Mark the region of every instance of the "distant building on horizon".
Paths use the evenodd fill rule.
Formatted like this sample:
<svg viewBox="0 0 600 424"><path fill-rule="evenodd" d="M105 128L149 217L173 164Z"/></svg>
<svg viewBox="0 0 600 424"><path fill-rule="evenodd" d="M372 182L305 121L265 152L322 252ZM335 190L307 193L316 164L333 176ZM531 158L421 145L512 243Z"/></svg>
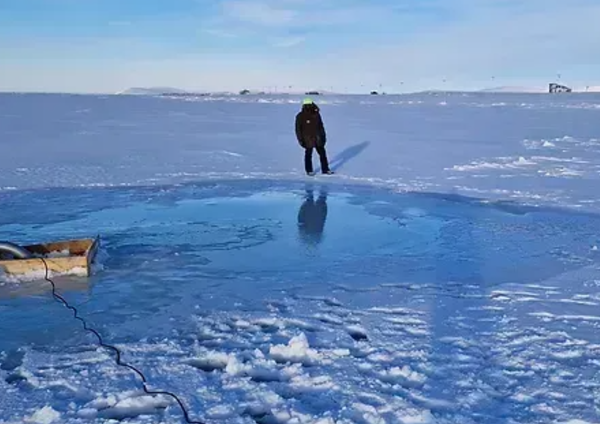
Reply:
<svg viewBox="0 0 600 424"><path fill-rule="evenodd" d="M549 93L571 93L572 89L569 87L555 83L550 83L549 86Z"/></svg>

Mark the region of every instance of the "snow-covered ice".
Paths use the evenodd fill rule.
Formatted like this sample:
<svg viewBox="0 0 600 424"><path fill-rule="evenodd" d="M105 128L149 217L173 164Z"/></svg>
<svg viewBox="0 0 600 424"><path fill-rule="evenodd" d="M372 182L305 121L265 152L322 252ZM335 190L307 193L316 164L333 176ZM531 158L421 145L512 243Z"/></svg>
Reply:
<svg viewBox="0 0 600 424"><path fill-rule="evenodd" d="M291 424L436 423L599 423L600 406L600 259L599 255L600 94L543 95L539 94L426 93L406 96L324 96L320 100L329 136L328 150L337 175L305 178L292 124L299 98L294 96L207 96L192 98L138 96L0 95L0 238L21 243L101 235L100 261L92 277L55 276L58 289L110 343L122 349L125 360L145 372L150 389L173 391L187 404L191 417L211 423ZM181 423L184 419L171 397L146 395L132 371L116 366L111 352L98 347L69 311L53 300L40 274L17 279L0 274L0 423Z"/></svg>

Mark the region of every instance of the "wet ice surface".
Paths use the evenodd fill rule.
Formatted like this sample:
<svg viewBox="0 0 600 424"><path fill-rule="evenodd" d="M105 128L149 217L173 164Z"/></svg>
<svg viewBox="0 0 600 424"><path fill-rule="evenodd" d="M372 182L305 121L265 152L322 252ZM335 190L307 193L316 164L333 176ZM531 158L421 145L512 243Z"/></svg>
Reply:
<svg viewBox="0 0 600 424"><path fill-rule="evenodd" d="M124 350L126 360L145 372L152 388L170 390L182 396L193 417L221 423L547 423L598 422L600 391L600 286L598 254L594 247L600 228L600 216L561 209L537 209L511 204L493 204L458 196L417 193L397 194L372 188L286 182L250 181L154 187L21 191L0 194L2 205L10 205L0 218L0 235L23 242L102 234L101 267L91 279L56 278L63 293L104 337ZM4 281L0 287L0 422L101 422L127 418L131 423L183 422L179 410L168 398L143 396L139 380L130 371L117 367L109 353L97 348L92 337L36 282L17 284ZM31 203L45 204L43 215L36 212Z"/></svg>

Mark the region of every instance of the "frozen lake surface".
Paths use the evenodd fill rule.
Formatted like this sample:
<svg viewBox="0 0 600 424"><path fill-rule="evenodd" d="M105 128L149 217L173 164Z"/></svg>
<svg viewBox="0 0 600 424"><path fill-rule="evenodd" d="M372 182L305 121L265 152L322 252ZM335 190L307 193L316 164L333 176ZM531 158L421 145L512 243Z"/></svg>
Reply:
<svg viewBox="0 0 600 424"><path fill-rule="evenodd" d="M335 169L339 171L336 182L384 186L392 189L458 193L476 197L513 200L534 204L549 204L598 210L599 200L593 187L600 183L600 94L576 94L559 96L510 94L436 93L432 94L397 96L327 96L315 99L321 106L329 138L328 149ZM144 185L215 179L256 179L303 180L301 155L293 133L293 121L301 99L293 96L204 97L180 99L128 96L0 95L1 145L9 148L0 157L0 190L50 187Z"/></svg>
<svg viewBox="0 0 600 424"><path fill-rule="evenodd" d="M121 97L2 95L0 103L0 181L0 238L21 243L101 235L102 247L92 278L56 277L59 290L109 342L122 348L126 361L144 371L152 388L178 393L194 418L213 423L572 423L597 423L600 412L600 283L597 194L600 99L593 96L413 96L378 98L328 98L322 106L330 134L330 154L341 175L311 179L300 175L301 157L290 130L297 99L278 97L181 100ZM0 275L0 423L184 422L178 407L169 398L144 396L136 374L116 366L110 353L99 348L69 312L51 298L48 285L34 276L23 281Z"/></svg>

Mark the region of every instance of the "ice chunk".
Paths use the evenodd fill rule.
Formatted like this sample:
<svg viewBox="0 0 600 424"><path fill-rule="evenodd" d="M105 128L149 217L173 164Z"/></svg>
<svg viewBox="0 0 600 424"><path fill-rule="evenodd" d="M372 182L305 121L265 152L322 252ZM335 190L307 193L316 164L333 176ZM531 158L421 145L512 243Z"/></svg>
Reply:
<svg viewBox="0 0 600 424"><path fill-rule="evenodd" d="M24 418L26 423L44 424L50 424L58 422L61 417L61 414L55 410L50 406L46 406L36 411L31 417Z"/></svg>
<svg viewBox="0 0 600 424"><path fill-rule="evenodd" d="M429 410L424 410L426 411L422 411L415 413L408 413L404 414L399 417L401 424L431 424L435 423L435 419Z"/></svg>
<svg viewBox="0 0 600 424"><path fill-rule="evenodd" d="M122 400L118 402L113 406L105 410L99 411L98 417L121 420L127 418L133 418L142 415L154 414L157 409L163 409L170 405L171 402L164 396L142 396L138 397L133 397Z"/></svg>
<svg viewBox="0 0 600 424"><path fill-rule="evenodd" d="M208 352L204 355L196 358L189 359L187 363L192 366L206 372L212 372L216 370L224 370L227 366L230 360L230 356L224 353L216 352Z"/></svg>
<svg viewBox="0 0 600 424"><path fill-rule="evenodd" d="M100 397L89 403L81 410L78 413L79 417L91 419L97 417L107 419L121 420L129 418L134 418L141 415L147 415L154 414L160 409L164 409L172 403L170 399L161 395L157 396L143 395L138 392L126 392L119 395L112 395L105 397Z"/></svg>
<svg viewBox="0 0 600 424"><path fill-rule="evenodd" d="M281 369L279 365L275 361L266 359L257 353L255 359L246 363L239 361L236 357L232 356L229 361L225 369L226 373L232 376L245 377L249 377L256 382L276 382L289 381L293 376L298 374L300 365L296 364L292 366Z"/></svg>
<svg viewBox="0 0 600 424"><path fill-rule="evenodd" d="M281 345L272 346L269 352L272 358L276 361L282 363L288 362L295 363L300 363L306 365L311 365L317 362L321 359L317 351L311 349L305 334L301 332L301 334L291 339L287 346Z"/></svg>
<svg viewBox="0 0 600 424"><path fill-rule="evenodd" d="M412 370L409 366L405 366L401 368L397 367L390 368L390 370L379 373L379 377L382 381L393 384L402 384L408 386L420 386L426 381L426 377L424 375Z"/></svg>

